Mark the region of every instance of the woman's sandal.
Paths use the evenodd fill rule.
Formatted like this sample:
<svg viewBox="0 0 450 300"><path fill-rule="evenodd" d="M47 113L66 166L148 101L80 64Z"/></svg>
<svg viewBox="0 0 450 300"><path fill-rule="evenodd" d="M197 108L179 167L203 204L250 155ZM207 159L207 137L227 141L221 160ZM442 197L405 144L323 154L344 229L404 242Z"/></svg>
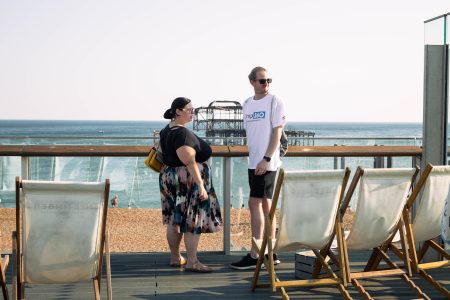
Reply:
<svg viewBox="0 0 450 300"><path fill-rule="evenodd" d="M181 255L179 261L175 262L171 262L170 265L172 267L179 267L183 266L187 264L187 260L182 256Z"/></svg>
<svg viewBox="0 0 450 300"><path fill-rule="evenodd" d="M209 273L213 271L213 269L212 268L198 262L192 265L194 266L191 267L185 267L185 271L189 272L202 273Z"/></svg>

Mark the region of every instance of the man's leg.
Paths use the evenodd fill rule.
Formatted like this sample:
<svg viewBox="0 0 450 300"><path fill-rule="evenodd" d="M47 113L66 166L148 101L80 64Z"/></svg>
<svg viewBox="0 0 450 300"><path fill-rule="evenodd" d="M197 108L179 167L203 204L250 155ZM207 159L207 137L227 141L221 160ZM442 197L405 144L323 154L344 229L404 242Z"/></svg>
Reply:
<svg viewBox="0 0 450 300"><path fill-rule="evenodd" d="M267 198L263 198L262 201L262 208L264 215L264 216L269 215L271 206L272 200ZM275 239L276 235L276 214L274 214L272 223L272 227L271 238L274 239Z"/></svg>
<svg viewBox="0 0 450 300"><path fill-rule="evenodd" d="M263 207L263 198L249 197L249 205L251 221L251 226L252 236L256 239L262 239L264 231L264 219L265 217ZM252 245L251 252L251 258L258 258L258 253L256 248Z"/></svg>
<svg viewBox="0 0 450 300"><path fill-rule="evenodd" d="M249 202L251 221L252 236L256 239L262 239L264 234L265 222L265 217L270 214L271 203L271 199L265 198L258 198L250 197ZM275 214L272 223L271 240L275 239L276 233L276 216ZM258 258L258 253L256 248L252 244L251 254L252 258Z"/></svg>
<svg viewBox="0 0 450 300"><path fill-rule="evenodd" d="M252 237L259 239L263 239L264 230L265 216L269 214L271 202L270 198L272 197L273 191L273 186L275 179L276 172L268 172L262 175L255 176L254 171L256 170L249 170L249 176L250 192L249 205L251 220ZM243 270L255 268L256 266L258 255L257 250L252 246L251 251L239 261L231 264L232 268ZM275 219L272 228L272 238L275 238L275 226L276 222ZM279 263L278 257L274 254L275 264Z"/></svg>

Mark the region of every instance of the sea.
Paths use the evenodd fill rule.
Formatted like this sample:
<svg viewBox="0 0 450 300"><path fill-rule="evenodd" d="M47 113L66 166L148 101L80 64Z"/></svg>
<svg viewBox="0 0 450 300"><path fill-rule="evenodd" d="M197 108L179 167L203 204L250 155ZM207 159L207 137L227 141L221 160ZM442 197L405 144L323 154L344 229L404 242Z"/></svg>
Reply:
<svg viewBox="0 0 450 300"><path fill-rule="evenodd" d="M111 198L117 195L119 199L119 207L156 208L160 207L158 180L158 174L146 168L141 157L30 157L30 179L41 180L58 180L101 181L109 177L111 184ZM152 145L155 132L160 130L168 123L164 121L127 121L15 120L0 120L0 145ZM362 123L340 122L289 122L285 130L297 130L314 132L314 138L298 138L290 142L300 145L422 145L422 123ZM14 178L21 173L21 157L6 157L0 157L0 207L14 207ZM247 157L232 158L232 182L231 203L233 207L242 207L247 205L248 192L247 177ZM282 166L287 169L333 169L336 163L333 158L302 158L284 157ZM213 183L220 200L223 190L223 159L219 157L211 160ZM345 158L345 160L339 160L339 164L349 166L354 170L359 165L366 167L373 167L374 158ZM411 158L394 158L394 167L411 167ZM205 132L196 132L200 137L204 136Z"/></svg>

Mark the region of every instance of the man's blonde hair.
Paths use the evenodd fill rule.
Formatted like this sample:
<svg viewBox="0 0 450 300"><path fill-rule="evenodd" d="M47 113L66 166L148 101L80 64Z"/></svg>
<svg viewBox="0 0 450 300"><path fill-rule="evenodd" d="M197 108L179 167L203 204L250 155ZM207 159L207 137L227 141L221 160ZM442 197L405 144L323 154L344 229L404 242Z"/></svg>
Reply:
<svg viewBox="0 0 450 300"><path fill-rule="evenodd" d="M263 71L267 72L268 71L264 68L260 66L256 66L258 67L253 68L249 75L248 76L249 80L252 81L256 80L257 74L258 72Z"/></svg>

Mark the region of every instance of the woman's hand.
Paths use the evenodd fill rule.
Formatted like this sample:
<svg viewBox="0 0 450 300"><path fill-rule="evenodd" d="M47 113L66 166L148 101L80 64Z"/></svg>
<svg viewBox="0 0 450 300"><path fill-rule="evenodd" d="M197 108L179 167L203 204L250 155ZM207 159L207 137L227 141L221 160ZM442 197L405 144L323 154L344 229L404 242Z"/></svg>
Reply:
<svg viewBox="0 0 450 300"><path fill-rule="evenodd" d="M208 194L206 190L203 185L201 187L200 185L199 192L199 199L202 201L204 201L208 199Z"/></svg>

